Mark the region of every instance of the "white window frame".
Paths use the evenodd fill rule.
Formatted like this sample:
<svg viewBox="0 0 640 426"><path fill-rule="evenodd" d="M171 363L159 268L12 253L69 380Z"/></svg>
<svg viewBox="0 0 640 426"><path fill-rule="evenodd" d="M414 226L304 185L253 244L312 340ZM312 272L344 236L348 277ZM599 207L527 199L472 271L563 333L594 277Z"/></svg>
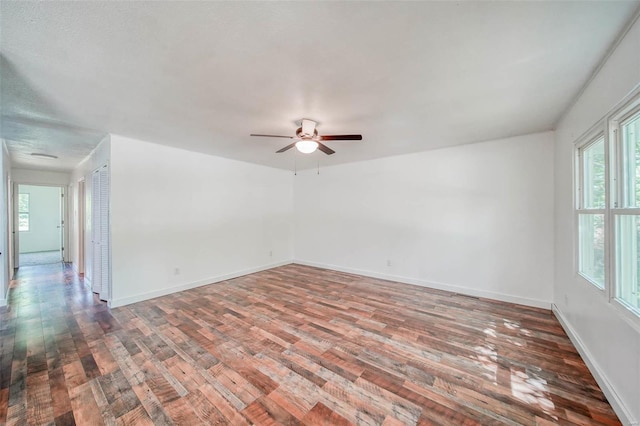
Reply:
<svg viewBox="0 0 640 426"><path fill-rule="evenodd" d="M575 143L574 152L574 163L575 167L574 182L574 270L577 277L589 284L589 287L608 297L610 278L608 272L610 269L610 219L607 207L609 204L609 178L610 174L609 159L609 139L607 136L606 123L603 119L595 125ZM605 270L603 287L589 277L580 271L580 255L581 251L580 238L580 216L583 214L600 214L604 215L604 228L605 232L604 249L604 266ZM591 146L600 141L602 138L604 141L605 163L605 204L604 208L584 208L584 187L583 152Z"/></svg>
<svg viewBox="0 0 640 426"><path fill-rule="evenodd" d="M609 129L609 136L612 141L612 165L610 175L613 183L610 187L611 197L609 208L611 218L610 233L610 242L612 249L610 255L609 282L611 283L609 293L609 301L623 317L637 329L640 329L640 310L633 308L623 301L617 298L616 256L615 223L616 217L624 215L640 215L640 207L624 207L623 172L622 139L621 135L622 125L629 119L640 112L640 91L628 101L610 115L608 123Z"/></svg>
<svg viewBox="0 0 640 426"><path fill-rule="evenodd" d="M28 201L28 211L24 211L20 210L20 199L18 202L18 231L21 233L27 233L31 231L30 210L30 193L23 192L18 194L19 199L21 195L27 195ZM27 214L28 216L27 221L28 221L26 230L20 229L20 215L22 215L23 214Z"/></svg>
<svg viewBox="0 0 640 426"><path fill-rule="evenodd" d="M623 320L640 333L640 309L631 307L623 301L617 298L616 277L616 217L624 215L640 215L640 206L625 208L622 203L624 194L622 190L623 180L622 143L621 136L622 124L640 111L640 83L634 89L587 131L574 141L573 176L573 191L574 227L573 231L574 265L574 275L577 281L582 281L587 291L594 291L605 297L607 301ZM600 288L587 277L579 272L580 268L579 215L587 211L596 214L604 210L605 218L605 276L604 289ZM605 209L582 209L583 203L582 191L584 187L581 152L591 144L597 141L603 134L605 139Z"/></svg>

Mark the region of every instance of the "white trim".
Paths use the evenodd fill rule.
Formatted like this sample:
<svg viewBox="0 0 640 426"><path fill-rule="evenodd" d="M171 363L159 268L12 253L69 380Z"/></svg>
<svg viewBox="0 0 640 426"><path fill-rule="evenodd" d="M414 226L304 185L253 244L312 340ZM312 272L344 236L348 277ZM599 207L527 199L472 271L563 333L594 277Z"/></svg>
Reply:
<svg viewBox="0 0 640 426"><path fill-rule="evenodd" d="M607 132L607 115L597 120L589 129L584 132L578 137L573 140L573 144L576 149L580 149L590 144L595 142L600 136L604 136Z"/></svg>
<svg viewBox="0 0 640 426"><path fill-rule="evenodd" d="M640 425L637 420L633 418L631 413L622 401L604 372L597 363L583 342L559 309L556 304L552 304L552 311L558 320L582 358L609 402L616 414L624 425L633 426Z"/></svg>
<svg viewBox="0 0 640 426"><path fill-rule="evenodd" d="M114 299L108 302L110 308L114 308L131 304L178 292L183 291L202 286L212 284L250 274L293 263L292 259L287 261L277 262L243 270L201 280L194 282L186 283L146 293L142 293L119 299Z"/></svg>
<svg viewBox="0 0 640 426"><path fill-rule="evenodd" d="M7 299L5 298L0 298L0 307L6 306L7 304Z"/></svg>
<svg viewBox="0 0 640 426"><path fill-rule="evenodd" d="M640 82L630 95L617 104L615 108L608 114L609 121L614 123L616 127L622 126L640 111L640 105L637 98L640 93Z"/></svg>
<svg viewBox="0 0 640 426"><path fill-rule="evenodd" d="M475 297L486 298L506 302L524 305L538 308L551 309L552 302L536 299L521 297L498 292L489 291L454 285L423 280L400 276L392 275L369 271L333 265L294 259L293 263L303 265L343 272L392 281L452 292Z"/></svg>
<svg viewBox="0 0 640 426"><path fill-rule="evenodd" d="M613 208L612 210L611 208L611 213L615 215L633 215L635 216L640 215L640 208Z"/></svg>

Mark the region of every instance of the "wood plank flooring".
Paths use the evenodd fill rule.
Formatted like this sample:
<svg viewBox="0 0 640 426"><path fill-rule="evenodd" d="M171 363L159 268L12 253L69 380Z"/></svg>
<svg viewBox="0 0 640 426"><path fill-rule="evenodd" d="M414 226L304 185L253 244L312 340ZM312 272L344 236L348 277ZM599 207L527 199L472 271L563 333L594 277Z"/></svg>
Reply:
<svg viewBox="0 0 640 426"><path fill-rule="evenodd" d="M0 424L15 425L131 424L182 425L217 424L256 424L397 425L402 424L479 425L620 424L585 365L550 311L487 300L298 265L291 265L111 310L85 289L82 281L66 266L22 267L9 293L9 306L0 309Z"/></svg>

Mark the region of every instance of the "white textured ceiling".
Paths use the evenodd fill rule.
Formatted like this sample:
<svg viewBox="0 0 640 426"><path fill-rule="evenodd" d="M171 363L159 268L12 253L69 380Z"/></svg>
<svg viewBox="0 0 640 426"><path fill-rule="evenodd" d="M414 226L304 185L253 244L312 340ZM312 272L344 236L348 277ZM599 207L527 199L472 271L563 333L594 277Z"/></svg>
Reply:
<svg viewBox="0 0 640 426"><path fill-rule="evenodd" d="M210 154L289 169L293 167L295 150L274 154L288 140L249 137L249 132L293 135L296 121L307 117L318 121L320 134L362 133L362 142L328 142L338 152L330 157L318 152L309 156L297 155L298 167L336 164L551 129L638 8L638 1L501 2L4 2L0 3L0 57L2 118L0 136L7 141L14 167L71 169L109 132ZM35 151L58 155L60 160L36 160L28 154Z"/></svg>

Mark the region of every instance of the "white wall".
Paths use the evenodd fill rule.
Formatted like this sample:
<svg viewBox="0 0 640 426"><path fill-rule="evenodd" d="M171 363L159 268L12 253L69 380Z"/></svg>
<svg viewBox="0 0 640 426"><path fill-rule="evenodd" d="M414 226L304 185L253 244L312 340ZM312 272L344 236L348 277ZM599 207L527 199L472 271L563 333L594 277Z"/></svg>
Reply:
<svg viewBox="0 0 640 426"><path fill-rule="evenodd" d="M0 254L0 292L0 306L6 305L7 301L8 287L11 276L12 268L10 264L9 241L9 227L10 223L9 216L10 212L8 198L10 193L9 188L10 176L11 170L10 165L9 154L4 140L0 139L0 212L3 212L0 216Z"/></svg>
<svg viewBox="0 0 640 426"><path fill-rule="evenodd" d="M20 242L19 247L20 253L28 253L46 251L60 250L62 242L61 239L61 188L57 187L24 185L19 185L19 193L25 193L29 194L29 231L19 231Z"/></svg>
<svg viewBox="0 0 640 426"><path fill-rule="evenodd" d="M553 133L548 132L507 139L324 168L318 176L315 170L299 172L295 179L295 261L308 264L476 295L549 308L552 300L553 256Z"/></svg>
<svg viewBox="0 0 640 426"><path fill-rule="evenodd" d="M91 276L92 272L91 263L92 254L91 235L91 199L92 195L91 178L93 171L106 164L109 163L111 153L110 136L106 136L98 145L87 158L80 163L77 168L72 171L70 178L70 201L69 205L70 213L70 241L69 245L70 261L76 271L80 270L78 263L81 258L79 252L79 239L81 234L80 229L83 225L86 231L84 234L85 262L84 277L86 285L91 286ZM80 181L85 181L85 195L84 199L78 199L78 189ZM84 224L80 223L79 218L79 207L82 202L85 206L85 219Z"/></svg>
<svg viewBox="0 0 640 426"><path fill-rule="evenodd" d="M640 332L625 320L601 292L576 275L574 265L573 161L574 141L606 115L609 111L640 83L640 21L637 21L614 51L598 74L588 86L576 104L571 108L557 127L555 149L555 278L554 301L556 311L576 344L583 354L618 415L627 423L638 422L640 418Z"/></svg>
<svg viewBox="0 0 640 426"><path fill-rule="evenodd" d="M113 135L111 139L111 219L113 307L165 294L290 262L292 258L292 173L285 171L196 153Z"/></svg>
<svg viewBox="0 0 640 426"><path fill-rule="evenodd" d="M64 172L46 171L42 170L20 169L16 168L12 170L12 180L18 183L23 184L50 185L54 185L67 186L70 181L70 173Z"/></svg>

